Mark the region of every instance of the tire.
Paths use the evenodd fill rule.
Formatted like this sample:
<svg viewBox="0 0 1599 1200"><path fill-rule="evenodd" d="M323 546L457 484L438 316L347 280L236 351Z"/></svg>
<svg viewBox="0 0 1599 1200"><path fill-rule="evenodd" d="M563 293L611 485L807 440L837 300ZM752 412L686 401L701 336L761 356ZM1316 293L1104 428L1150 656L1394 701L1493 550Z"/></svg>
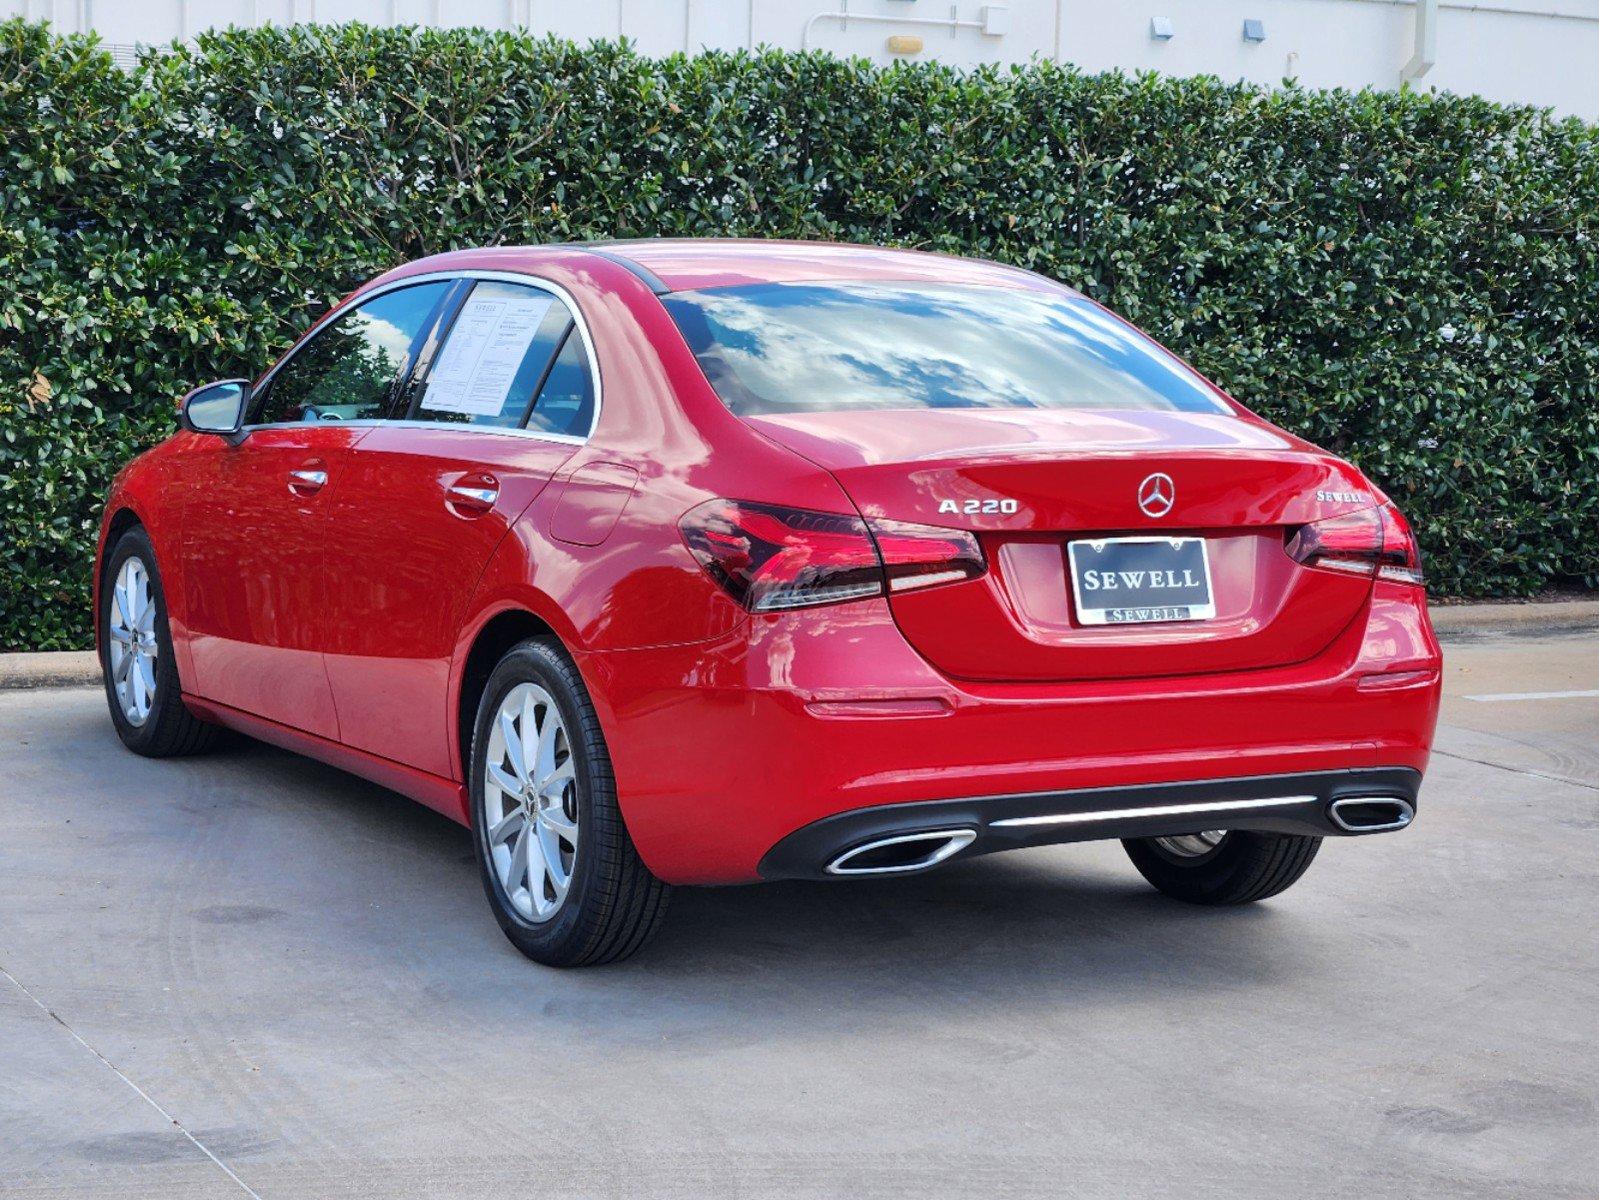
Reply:
<svg viewBox="0 0 1599 1200"><path fill-rule="evenodd" d="M158 563L146 531L136 526L123 533L107 557L97 616L102 673L113 725L122 743L136 754L153 758L186 756L205 752L213 746L222 730L194 716L183 703ZM138 577L143 585L136 589L124 586Z"/></svg>
<svg viewBox="0 0 1599 1200"><path fill-rule="evenodd" d="M1237 905L1265 899L1283 892L1303 875L1319 849L1321 837L1236 831L1230 831L1206 850L1190 838L1178 839L1148 838L1123 840L1123 844L1134 865L1152 886L1169 896L1187 902L1206 905ZM1187 850L1175 848L1187 843Z"/></svg>
<svg viewBox="0 0 1599 1200"><path fill-rule="evenodd" d="M516 948L538 963L560 967L596 965L625 959L643 947L659 928L672 890L649 871L637 854L618 807L612 767L595 711L576 667L555 642L533 638L516 645L501 660L486 683L474 726L470 780L474 841L484 890L501 929ZM530 741L519 769L512 751ZM551 710L558 722L551 733Z"/></svg>

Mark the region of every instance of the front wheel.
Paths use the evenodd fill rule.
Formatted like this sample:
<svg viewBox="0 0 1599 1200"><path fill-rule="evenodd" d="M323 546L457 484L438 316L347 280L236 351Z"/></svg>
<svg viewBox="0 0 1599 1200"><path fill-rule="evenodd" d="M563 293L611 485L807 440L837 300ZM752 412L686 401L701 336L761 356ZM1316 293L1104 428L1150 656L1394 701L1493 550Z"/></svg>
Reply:
<svg viewBox="0 0 1599 1200"><path fill-rule="evenodd" d="M202 753L214 744L221 730L195 717L183 704L161 579L152 544L143 528L135 527L123 533L108 555L101 587L99 621L101 663L110 712L118 737L129 750L146 757L169 757Z"/></svg>
<svg viewBox="0 0 1599 1200"><path fill-rule="evenodd" d="M505 936L526 956L550 966L594 965L623 959L638 951L658 929L671 891L640 860L621 816L608 752L591 702L575 666L553 642L532 638L509 651L490 676L479 705L472 746L471 793L475 845L485 892Z"/></svg>
<svg viewBox="0 0 1599 1200"><path fill-rule="evenodd" d="M1320 837L1236 831L1212 831L1187 835L1123 840L1130 859L1147 881L1166 895L1192 903L1208 905L1234 905L1266 899L1285 890L1300 878L1316 855L1321 842Z"/></svg>

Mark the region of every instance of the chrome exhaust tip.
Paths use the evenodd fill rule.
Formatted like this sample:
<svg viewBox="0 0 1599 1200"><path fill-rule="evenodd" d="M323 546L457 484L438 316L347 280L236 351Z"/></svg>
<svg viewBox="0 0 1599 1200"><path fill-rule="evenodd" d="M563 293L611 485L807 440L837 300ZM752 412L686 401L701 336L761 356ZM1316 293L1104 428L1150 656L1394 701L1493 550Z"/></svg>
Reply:
<svg viewBox="0 0 1599 1200"><path fill-rule="evenodd" d="M1414 808L1406 801L1391 797L1351 796L1334 800L1327 809L1330 820L1342 831L1353 834L1377 833L1403 829L1411 823L1415 814Z"/></svg>
<svg viewBox="0 0 1599 1200"><path fill-rule="evenodd" d="M834 858L825 868L827 874L837 876L886 875L922 871L942 863L971 844L976 838L975 831L967 829L923 832L882 838L855 847Z"/></svg>

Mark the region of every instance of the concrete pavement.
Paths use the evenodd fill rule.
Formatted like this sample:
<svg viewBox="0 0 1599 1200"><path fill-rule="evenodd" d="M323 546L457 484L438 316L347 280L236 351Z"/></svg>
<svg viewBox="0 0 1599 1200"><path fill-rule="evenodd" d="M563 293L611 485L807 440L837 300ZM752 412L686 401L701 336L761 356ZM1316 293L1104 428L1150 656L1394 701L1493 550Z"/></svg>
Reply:
<svg viewBox="0 0 1599 1200"><path fill-rule="evenodd" d="M21 1197L638 1196L1593 1197L1599 1187L1599 697L1474 701L1471 696L1599 690L1599 633L1486 636L1449 644L1446 719L1416 826L1400 835L1328 842L1306 878L1282 897L1246 910L1211 912L1182 907L1148 890L1114 844L1018 851L906 880L678 892L664 935L639 958L613 968L560 974L527 964L503 941L482 900L466 834L440 817L331 769L248 742L187 762L146 762L121 751L93 689L0 694L0 1195Z"/></svg>

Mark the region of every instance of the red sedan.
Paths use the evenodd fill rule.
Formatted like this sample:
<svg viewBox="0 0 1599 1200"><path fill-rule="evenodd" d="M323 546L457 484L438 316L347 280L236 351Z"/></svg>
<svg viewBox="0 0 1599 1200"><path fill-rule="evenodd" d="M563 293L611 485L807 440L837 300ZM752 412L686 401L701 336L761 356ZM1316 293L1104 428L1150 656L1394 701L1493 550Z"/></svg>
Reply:
<svg viewBox="0 0 1599 1200"><path fill-rule="evenodd" d="M1389 500L1354 467L1254 416L1124 321L1060 283L995 263L851 246L772 242L662 241L462 251L403 265L349 295L258 379L209 384L184 399L181 431L122 470L106 503L97 573L97 629L113 723L129 749L152 756L200 752L226 726L381 782L473 828L485 893L510 941L541 963L609 962L637 950L659 925L671 885L900 874L1010 847L1117 837L1154 887L1187 901L1230 905L1280 893L1306 870L1323 837L1400 830L1412 820L1437 716L1441 668L1411 531Z"/></svg>

